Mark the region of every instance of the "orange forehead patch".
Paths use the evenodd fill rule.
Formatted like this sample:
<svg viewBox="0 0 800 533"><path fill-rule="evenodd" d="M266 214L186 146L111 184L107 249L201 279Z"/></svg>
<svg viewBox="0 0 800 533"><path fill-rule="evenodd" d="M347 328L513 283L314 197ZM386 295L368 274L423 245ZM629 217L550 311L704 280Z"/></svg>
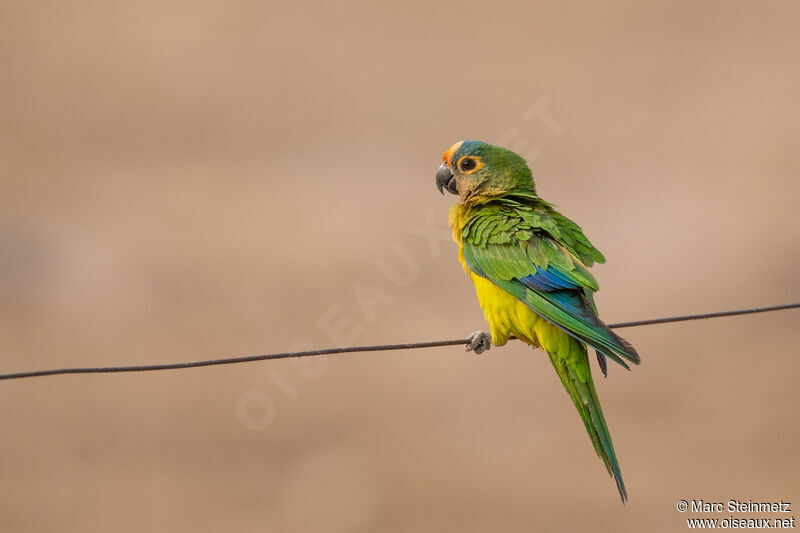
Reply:
<svg viewBox="0 0 800 533"><path fill-rule="evenodd" d="M452 167L452 158L455 153L460 147L464 141L459 141L451 146L443 155L443 160L447 165Z"/></svg>

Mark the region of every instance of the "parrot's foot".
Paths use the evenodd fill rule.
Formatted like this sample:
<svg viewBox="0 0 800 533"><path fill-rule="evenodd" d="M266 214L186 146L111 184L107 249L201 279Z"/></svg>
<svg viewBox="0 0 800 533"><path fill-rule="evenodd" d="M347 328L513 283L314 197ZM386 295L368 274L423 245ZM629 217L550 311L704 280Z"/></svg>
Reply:
<svg viewBox="0 0 800 533"><path fill-rule="evenodd" d="M465 351L473 351L477 354L481 354L485 351L490 349L491 345L491 335L485 332L479 330L474 332L467 337L469 342L465 347Z"/></svg>

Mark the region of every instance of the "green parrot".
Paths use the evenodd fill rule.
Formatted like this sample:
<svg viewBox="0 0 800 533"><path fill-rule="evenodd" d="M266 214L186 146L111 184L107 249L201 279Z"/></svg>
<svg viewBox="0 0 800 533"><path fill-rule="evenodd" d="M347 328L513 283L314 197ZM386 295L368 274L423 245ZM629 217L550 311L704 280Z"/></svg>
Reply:
<svg viewBox="0 0 800 533"><path fill-rule="evenodd" d="M593 296L599 285L588 269L596 262L604 262L605 258L588 240L578 225L555 210L552 205L538 197L530 170L522 157L504 148L477 141L464 140L455 144L445 153L436 177L437 188L460 196L460 202L452 206L449 217L461 262L475 286L480 305L490 326L491 335L480 331L471 334L466 349L480 353L494 345L504 345L512 335L546 352L562 383L575 404L597 453L614 479L623 502L628 499L609 431L595 390L586 347L594 348L603 375L607 374L607 357L628 369L627 361L639 365L640 359L635 349L611 330L599 319Z"/></svg>

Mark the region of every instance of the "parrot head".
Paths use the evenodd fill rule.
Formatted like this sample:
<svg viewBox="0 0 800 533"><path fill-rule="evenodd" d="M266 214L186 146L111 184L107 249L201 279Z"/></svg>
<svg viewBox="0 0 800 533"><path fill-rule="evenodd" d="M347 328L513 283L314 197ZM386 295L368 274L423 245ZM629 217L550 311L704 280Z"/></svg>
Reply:
<svg viewBox="0 0 800 533"><path fill-rule="evenodd" d="M436 174L437 189L444 194L444 190L459 196L462 204L469 205L478 205L517 192L525 191L535 194L535 187L530 170L523 158L511 151L501 147L478 141L464 140L454 144L443 154L443 161Z"/></svg>

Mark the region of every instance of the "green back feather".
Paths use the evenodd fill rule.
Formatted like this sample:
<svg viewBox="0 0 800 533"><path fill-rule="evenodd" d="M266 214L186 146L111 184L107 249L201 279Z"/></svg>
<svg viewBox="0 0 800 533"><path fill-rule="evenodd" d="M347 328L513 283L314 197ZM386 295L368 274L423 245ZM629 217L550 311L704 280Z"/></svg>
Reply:
<svg viewBox="0 0 800 533"><path fill-rule="evenodd" d="M461 231L464 257L469 267L477 274L488 279L519 299L540 315L564 330L627 368L622 358L638 364L639 357L631 346L612 331L598 318L591 294L600 287L587 267L606 260L583 234L579 226L554 210L551 206L532 194L515 194L508 197L497 199L473 209ZM523 281L545 269L574 285L571 291L538 290Z"/></svg>

